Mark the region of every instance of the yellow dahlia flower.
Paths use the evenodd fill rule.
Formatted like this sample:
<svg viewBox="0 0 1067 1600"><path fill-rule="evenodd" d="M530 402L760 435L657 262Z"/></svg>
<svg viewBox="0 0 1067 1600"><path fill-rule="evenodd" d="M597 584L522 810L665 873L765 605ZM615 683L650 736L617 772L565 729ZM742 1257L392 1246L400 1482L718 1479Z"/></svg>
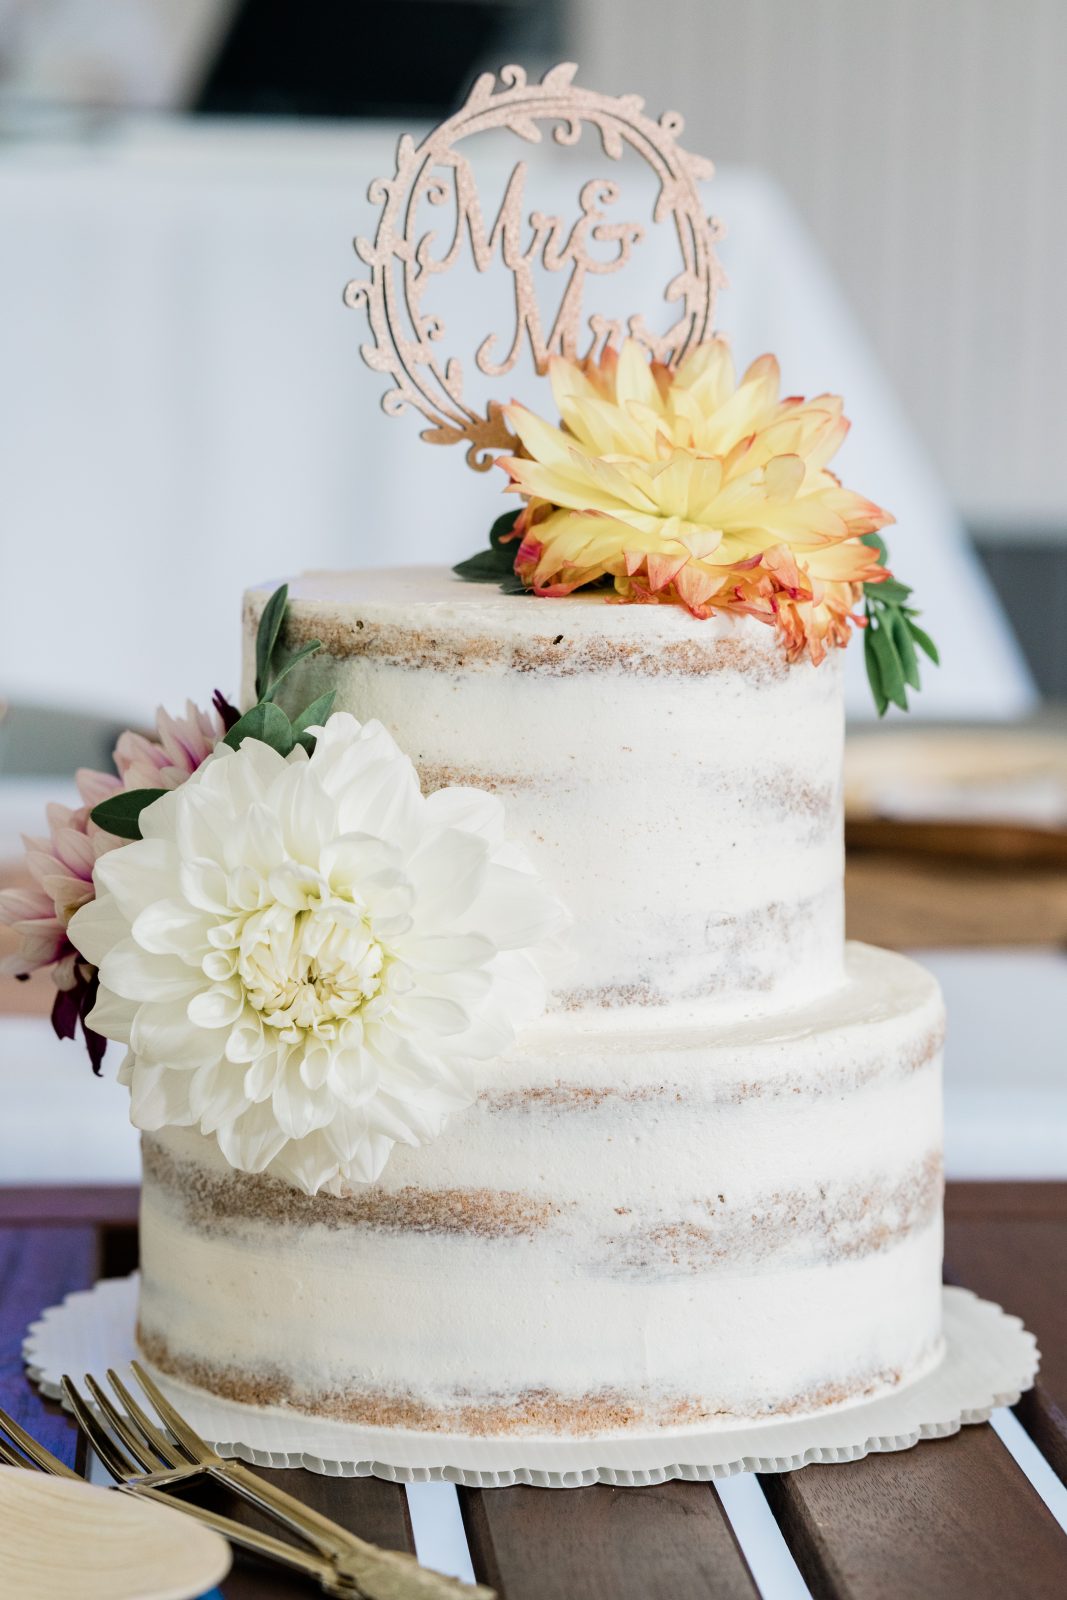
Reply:
<svg viewBox="0 0 1067 1600"><path fill-rule="evenodd" d="M585 364L554 358L548 370L562 425L554 427L516 403L504 412L523 452L501 462L526 503L514 530L521 541L514 570L539 595L561 595L608 578L621 601L680 603L699 618L724 609L751 614L777 626L792 658L806 651L821 661L828 644L844 644L861 585L888 575L862 537L894 520L886 512L841 484L826 468L849 429L838 396L779 399L780 368L772 355L757 359L738 384L726 342L714 340L695 348L674 371L656 363L632 340Z"/></svg>

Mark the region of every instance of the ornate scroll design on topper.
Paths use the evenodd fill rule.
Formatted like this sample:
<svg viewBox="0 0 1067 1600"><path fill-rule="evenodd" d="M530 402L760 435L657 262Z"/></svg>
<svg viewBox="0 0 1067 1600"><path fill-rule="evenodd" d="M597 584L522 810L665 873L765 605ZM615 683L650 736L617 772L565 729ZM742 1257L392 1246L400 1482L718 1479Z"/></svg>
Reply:
<svg viewBox="0 0 1067 1600"><path fill-rule="evenodd" d="M363 360L393 382L381 403L389 416L414 406L431 425L420 436L433 443L466 443L468 464L482 472L492 464L493 452L516 447L497 401L490 401L484 416L463 400L463 362L439 354L445 323L423 307L424 291L456 262L468 234L476 269L486 271L498 253L514 278L515 326L506 353L496 357L497 333L490 333L478 347L474 361L483 374L499 377L515 365L527 340L539 372L552 354L584 358L627 333L665 363L676 364L691 346L710 336L716 293L723 277L713 246L718 227L704 213L696 183L712 176L712 163L679 148L683 118L668 111L657 122L642 114L644 101L636 95L610 97L573 85L574 63L561 63L531 86L521 66L503 67L498 90L492 72L478 77L463 107L416 146L409 134L400 138L395 177L372 182L368 199L382 208L375 240L358 237L354 248L370 269L370 279L350 281L343 297L350 308L366 307L374 343L362 345ZM609 179L591 178L579 190L579 218L568 228L562 218L535 210L524 216L526 162L513 167L497 216L488 235L472 168L456 147L472 134L504 128L532 144L542 141L541 122L554 122L553 138L561 145L576 145L586 122L597 129L605 156L619 161L628 145L652 168L660 182L652 221L675 223L682 267L666 286L665 301L679 306L678 318L662 337L652 333L640 313L621 320L588 315L588 348L579 352L586 276L613 273L625 265L646 233L640 222L607 220L603 209L618 202L618 186ZM569 275L552 328L545 334L535 293L534 266ZM435 231L418 235L417 212L422 201L434 206L455 205L455 229L443 255L434 255ZM607 260L591 255L590 242L616 250Z"/></svg>

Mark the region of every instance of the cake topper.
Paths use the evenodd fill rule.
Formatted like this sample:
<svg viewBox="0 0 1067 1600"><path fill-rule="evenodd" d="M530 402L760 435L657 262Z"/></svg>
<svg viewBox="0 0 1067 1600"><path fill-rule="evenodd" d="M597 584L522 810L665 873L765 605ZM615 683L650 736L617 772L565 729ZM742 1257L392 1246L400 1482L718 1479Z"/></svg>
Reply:
<svg viewBox="0 0 1067 1600"><path fill-rule="evenodd" d="M482 273L498 258L513 276L515 319L506 350L498 352L499 335L491 331L478 346L474 360L481 373L495 377L511 371L527 345L540 372L553 354L580 360L629 335L660 362L670 366L711 335L716 293L723 275L715 253L716 224L705 215L697 184L713 175L711 163L680 148L681 116L666 111L657 122L645 114L640 96L607 96L574 84L575 63L561 63L532 85L519 65L506 68L478 77L462 107L417 145L408 134L399 140L395 177L374 180L368 191L371 202L382 207L375 238L355 240L356 252L370 269L370 279L355 279L345 287L346 305L367 310L373 342L361 347L364 361L392 382L381 403L389 416L414 406L429 424L421 436L432 443L465 443L469 465L482 472L493 463L493 453L517 446L498 401L490 401L483 415L464 398L464 365L456 355L442 355L446 324L423 304L427 289L459 259L467 233L475 266ZM473 135L503 128L534 145L542 141L542 124L550 124L557 144L576 145L586 123L597 130L605 157L618 162L628 149L638 154L660 180L652 222L674 223L680 254L679 268L666 286L664 300L678 307L677 319L663 335L655 334L639 311L622 320L584 312L585 279L621 270L646 235L641 222L610 219L620 191L609 178L589 178L578 192L578 215L570 225L561 217L526 208L527 163L519 161L511 171L497 216L488 232L473 169L458 147ZM557 315L546 329L534 288L536 269L568 274ZM436 231L418 232L421 203L454 207L454 232L443 253L435 253ZM593 244L615 251L605 258L590 251Z"/></svg>

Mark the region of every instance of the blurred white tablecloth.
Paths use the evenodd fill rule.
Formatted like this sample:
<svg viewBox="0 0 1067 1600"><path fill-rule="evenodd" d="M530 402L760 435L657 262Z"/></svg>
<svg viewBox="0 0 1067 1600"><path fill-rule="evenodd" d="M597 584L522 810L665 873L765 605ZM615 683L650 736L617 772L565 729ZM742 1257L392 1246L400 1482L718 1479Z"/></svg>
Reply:
<svg viewBox="0 0 1067 1600"><path fill-rule="evenodd" d="M236 690L240 595L247 583L310 568L461 557L479 546L499 509L502 477L469 473L456 451L419 443L416 417L388 420L378 411L383 382L358 359L365 324L340 304L343 283L358 270L349 241L376 220L364 197L368 179L393 170L393 129L177 122L120 124L90 142L10 143L0 149L0 481L4 576L0 589L0 693L142 716L156 703L206 698L215 684ZM786 392L842 391L855 426L840 459L848 480L898 515L891 546L898 571L915 585L946 662L917 703L927 715L1010 715L1030 700L1030 681L940 487L824 264L776 189L755 173L723 172L705 192L730 231L721 251L732 281L717 317L742 362L769 348L781 356ZM496 157L478 168L489 218L497 208L507 168ZM860 650L850 650L850 699L859 715L869 710ZM486 287L479 280L456 323L482 328ZM575 215L574 174L560 172L558 210ZM552 163L553 146L544 144L531 159Z"/></svg>

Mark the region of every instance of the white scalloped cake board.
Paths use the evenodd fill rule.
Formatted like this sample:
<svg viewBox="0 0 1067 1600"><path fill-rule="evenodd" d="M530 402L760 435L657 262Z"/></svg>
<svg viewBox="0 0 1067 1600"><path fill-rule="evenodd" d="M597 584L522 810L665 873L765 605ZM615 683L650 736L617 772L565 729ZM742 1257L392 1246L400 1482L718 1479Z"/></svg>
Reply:
<svg viewBox="0 0 1067 1600"><path fill-rule="evenodd" d="M564 1488L591 1484L646 1485L674 1478L704 1480L749 1471L786 1471L814 1462L848 1462L872 1452L907 1449L920 1440L954 1434L961 1425L985 1421L995 1407L1012 1404L1033 1383L1039 1359L1035 1340L1018 1319L961 1288L944 1288L945 1354L934 1368L887 1396L801 1417L718 1427L696 1426L641 1435L626 1433L576 1439L496 1437L486 1438L353 1426L272 1408L255 1408L217 1398L151 1370L194 1428L226 1455L264 1466L305 1468L333 1476L375 1476L392 1481L446 1480L474 1487L504 1487L517 1484ZM22 1351L30 1373L48 1397L61 1398L60 1375L123 1369L137 1354L134 1337L137 1275L101 1281L92 1290L73 1293L30 1326Z"/></svg>

